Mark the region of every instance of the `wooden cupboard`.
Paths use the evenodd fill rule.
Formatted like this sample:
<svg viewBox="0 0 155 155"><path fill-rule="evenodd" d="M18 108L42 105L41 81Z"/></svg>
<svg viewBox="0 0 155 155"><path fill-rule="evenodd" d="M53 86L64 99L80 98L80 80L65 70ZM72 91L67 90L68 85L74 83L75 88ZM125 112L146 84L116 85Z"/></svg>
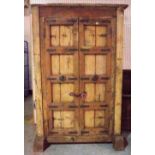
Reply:
<svg viewBox="0 0 155 155"><path fill-rule="evenodd" d="M34 143L34 151L43 151L50 143L74 143L107 142L112 142L115 149L120 150L125 148L125 139L121 134L121 113L122 79L122 65L123 43L123 33L124 9L128 6L124 5L40 5L32 5L32 12L33 44L33 49L34 99L36 110L36 137Z"/></svg>

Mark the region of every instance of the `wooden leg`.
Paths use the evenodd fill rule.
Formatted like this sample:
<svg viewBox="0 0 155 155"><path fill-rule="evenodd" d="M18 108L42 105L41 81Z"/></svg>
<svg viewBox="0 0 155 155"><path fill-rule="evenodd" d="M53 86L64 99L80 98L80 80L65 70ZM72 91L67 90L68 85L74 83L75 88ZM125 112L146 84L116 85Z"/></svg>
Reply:
<svg viewBox="0 0 155 155"><path fill-rule="evenodd" d="M49 143L42 137L38 137L37 134L34 141L33 150L35 152L43 152L49 145Z"/></svg>
<svg viewBox="0 0 155 155"><path fill-rule="evenodd" d="M127 141L125 137L121 135L115 135L113 138L113 145L114 149L120 151L120 150L124 150L127 145Z"/></svg>

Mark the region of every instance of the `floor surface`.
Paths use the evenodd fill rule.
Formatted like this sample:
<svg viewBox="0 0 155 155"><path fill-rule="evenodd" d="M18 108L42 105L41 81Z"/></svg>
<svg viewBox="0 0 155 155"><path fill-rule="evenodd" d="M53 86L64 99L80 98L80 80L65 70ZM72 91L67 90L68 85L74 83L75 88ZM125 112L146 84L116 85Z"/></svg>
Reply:
<svg viewBox="0 0 155 155"><path fill-rule="evenodd" d="M125 133L125 137L126 136L128 141L128 145L124 151L115 151L113 148L111 143L107 144L58 144L52 145L46 149L43 153L33 153L32 149L34 137L35 135L35 126L33 125L32 108L32 98L33 97L29 96L25 98L24 108L25 108L24 114L25 112L24 121L25 119L24 132L24 147L25 147L24 151L24 155L130 155L131 153L131 134L129 133Z"/></svg>

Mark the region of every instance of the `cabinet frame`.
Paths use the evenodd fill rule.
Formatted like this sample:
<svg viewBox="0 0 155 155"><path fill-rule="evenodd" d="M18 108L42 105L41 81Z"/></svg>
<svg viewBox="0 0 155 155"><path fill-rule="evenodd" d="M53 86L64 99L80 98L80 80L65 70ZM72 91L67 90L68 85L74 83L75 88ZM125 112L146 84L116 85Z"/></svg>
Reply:
<svg viewBox="0 0 155 155"><path fill-rule="evenodd" d="M113 76L115 82L115 86L113 91L114 103L114 128L112 132L113 138L112 142L115 149L119 150L124 149L125 145L125 141L123 136L121 134L121 114L122 108L121 110L122 104L122 72L123 50L123 42L124 20L124 9L128 6L126 5L92 5L94 6L88 5L75 5L57 4L51 5L32 5L32 21L33 43L33 51L32 55L33 59L32 65L33 63L33 68L32 72L34 78L33 79L33 93L34 91L33 101L35 105L36 109L36 137L34 143L34 151L42 151L46 148L48 143L47 140L48 126L47 107L48 106L43 104L43 95L46 95L46 92L43 92L42 90L44 86L45 82L42 81L42 75L41 62L42 64L41 57L41 49L43 48L41 44L41 37L44 32L40 29L40 24L41 24L40 20L45 20L39 15L42 13L44 14L42 10L41 11L41 7L48 7L46 8L55 7L61 7L62 9L66 7L77 7L77 9L84 8L82 7L90 8L94 8L103 9L107 10L107 12L113 11L115 15L111 14L115 20L114 19L114 24L116 24L116 33L114 33L116 40L112 43L116 45L115 50L115 56L113 64L115 67L115 73ZM53 140L53 143L57 142ZM106 141L106 136L105 138L105 143ZM52 140L49 141L52 142ZM82 139L81 142L83 142Z"/></svg>

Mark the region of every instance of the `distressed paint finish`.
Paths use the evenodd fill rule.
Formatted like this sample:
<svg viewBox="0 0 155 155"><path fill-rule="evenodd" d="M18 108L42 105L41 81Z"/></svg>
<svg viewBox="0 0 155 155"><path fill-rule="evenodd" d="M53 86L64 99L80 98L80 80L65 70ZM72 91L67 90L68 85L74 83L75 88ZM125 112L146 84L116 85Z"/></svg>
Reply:
<svg viewBox="0 0 155 155"><path fill-rule="evenodd" d="M32 7L32 21L33 39L33 55L34 79L34 88L35 96L34 96L36 107L36 121L37 127L36 125L37 136L39 136L40 137L44 135L43 128L43 112L42 103L42 99L41 76L40 59L40 46L39 29L39 10L37 6L33 6L35 7Z"/></svg>
<svg viewBox="0 0 155 155"><path fill-rule="evenodd" d="M114 134L116 135L120 135L121 133L121 115L122 99L122 66L123 50L123 39L124 23L123 25L124 20L124 16L123 9L121 8L117 8L117 27L116 48L116 68L115 83L116 81L115 88L115 110L114 129Z"/></svg>

